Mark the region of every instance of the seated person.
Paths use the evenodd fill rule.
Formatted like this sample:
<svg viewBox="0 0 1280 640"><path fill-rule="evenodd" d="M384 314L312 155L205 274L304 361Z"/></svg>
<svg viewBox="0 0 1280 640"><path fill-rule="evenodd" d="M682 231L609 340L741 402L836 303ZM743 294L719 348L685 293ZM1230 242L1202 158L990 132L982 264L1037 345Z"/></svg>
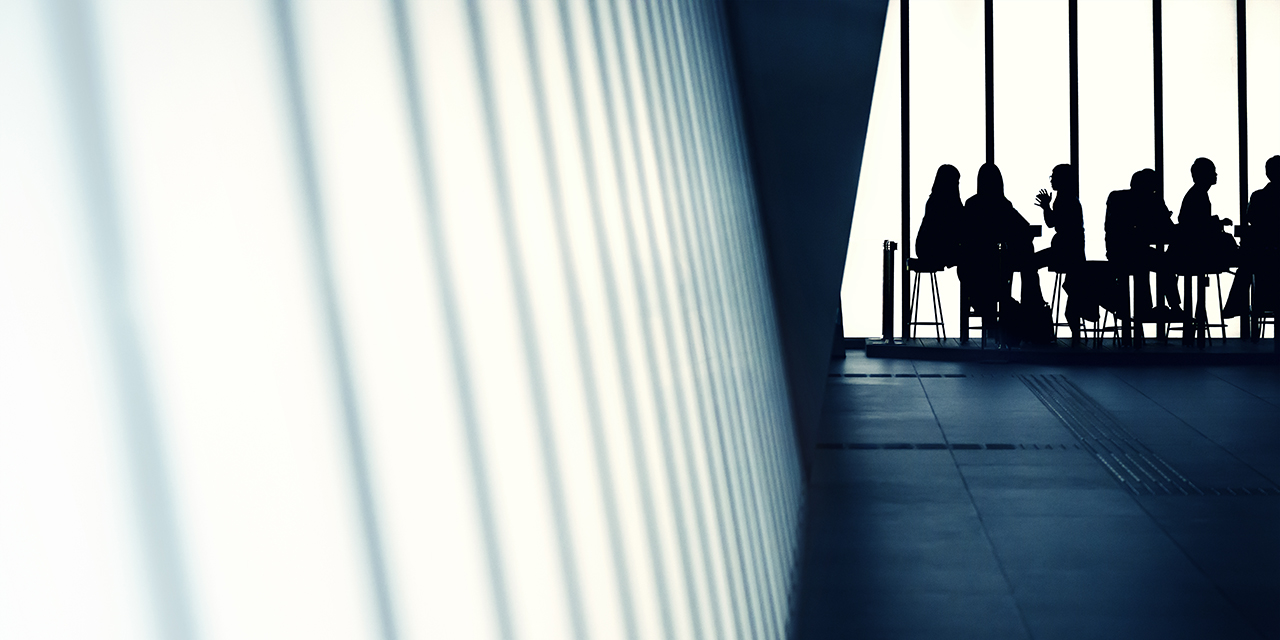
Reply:
<svg viewBox="0 0 1280 640"><path fill-rule="evenodd" d="M1048 227L1055 229L1050 248L1037 252L1036 265L1040 267L1048 266L1059 272L1068 271L1085 260L1085 240L1082 208L1079 202L1078 189L1074 167L1068 163L1055 166L1050 179L1052 189L1057 192L1057 198L1051 203L1051 195L1043 188L1037 195L1037 205L1043 210L1045 223Z"/></svg>
<svg viewBox="0 0 1280 640"><path fill-rule="evenodd" d="M1010 300L1011 276L1016 267L1029 263L1033 251L1031 226L1014 208L1005 196L1002 174L994 164L983 164L978 173L976 194L967 200L964 206L964 221L959 275L970 304L983 319L983 327L996 327L997 306Z"/></svg>
<svg viewBox="0 0 1280 640"><path fill-rule="evenodd" d="M1248 312L1250 305L1248 291L1250 283L1254 284L1252 307L1256 310L1274 312L1278 310L1277 287L1280 283L1280 217L1280 156L1272 156L1265 164L1269 184L1252 194L1242 220L1243 231L1240 245L1242 256L1242 266L1237 273L1224 312L1224 317L1233 317Z"/></svg>
<svg viewBox="0 0 1280 640"><path fill-rule="evenodd" d="M931 193L926 203L924 216L916 237L916 254L920 259L945 267L956 266L960 261L961 246L960 237L964 207L960 197L959 188L960 173L953 165L943 164L937 171Z"/></svg>
<svg viewBox="0 0 1280 640"><path fill-rule="evenodd" d="M1079 201L1077 175L1074 167L1069 164L1061 164L1054 167L1050 179L1052 189L1058 193L1056 199L1043 189L1037 194L1036 203L1043 210L1045 225L1055 230L1050 247L1036 253L1023 278L1023 303L1036 299L1043 301L1036 272L1041 268L1048 267L1057 272L1069 274L1085 262L1085 241L1082 209ZM1066 315L1072 334L1074 344L1079 342L1081 314L1080 296L1068 296ZM1069 281L1063 288L1071 291L1073 283Z"/></svg>
<svg viewBox="0 0 1280 640"><path fill-rule="evenodd" d="M1169 258L1178 272L1185 274L1217 273L1226 270L1236 259L1237 247L1234 240L1230 235L1223 232L1223 227L1231 224L1231 220L1212 215L1208 189L1217 182L1216 166L1206 158L1197 158L1191 168L1193 184L1184 197L1179 213L1178 229L1169 252Z"/></svg>
<svg viewBox="0 0 1280 640"><path fill-rule="evenodd" d="M1180 299L1177 292L1175 273L1165 265L1164 250L1150 245L1167 242L1173 231L1172 214L1165 205L1158 192L1158 176L1152 169L1144 169L1132 175L1130 189L1114 191L1108 197L1105 224L1105 240L1108 260L1118 266L1122 272L1136 275L1134 283L1134 314L1140 320L1151 315L1151 295L1148 271L1157 271L1157 293L1169 306L1172 313L1180 314Z"/></svg>

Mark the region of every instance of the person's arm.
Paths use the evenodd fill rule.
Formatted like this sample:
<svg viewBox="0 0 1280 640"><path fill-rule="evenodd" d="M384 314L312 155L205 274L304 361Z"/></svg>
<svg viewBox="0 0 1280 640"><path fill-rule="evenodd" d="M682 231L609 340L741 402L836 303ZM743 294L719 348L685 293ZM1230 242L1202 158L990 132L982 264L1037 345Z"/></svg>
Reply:
<svg viewBox="0 0 1280 640"><path fill-rule="evenodd" d="M1046 190L1041 189L1036 197L1036 204L1043 210L1045 223L1048 227L1053 228L1056 226L1056 217L1051 205L1052 197Z"/></svg>

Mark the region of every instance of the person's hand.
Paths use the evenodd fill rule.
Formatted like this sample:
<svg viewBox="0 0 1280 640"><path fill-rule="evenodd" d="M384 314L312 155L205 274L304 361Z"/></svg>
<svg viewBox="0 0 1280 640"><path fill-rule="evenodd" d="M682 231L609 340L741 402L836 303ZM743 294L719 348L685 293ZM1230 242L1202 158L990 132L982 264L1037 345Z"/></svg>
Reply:
<svg viewBox="0 0 1280 640"><path fill-rule="evenodd" d="M1036 204L1047 211L1050 210L1051 196L1045 189L1041 189L1036 197Z"/></svg>
<svg viewBox="0 0 1280 640"><path fill-rule="evenodd" d="M1231 219L1229 218L1224 218L1220 221L1223 227L1227 226L1231 226L1233 224Z"/></svg>

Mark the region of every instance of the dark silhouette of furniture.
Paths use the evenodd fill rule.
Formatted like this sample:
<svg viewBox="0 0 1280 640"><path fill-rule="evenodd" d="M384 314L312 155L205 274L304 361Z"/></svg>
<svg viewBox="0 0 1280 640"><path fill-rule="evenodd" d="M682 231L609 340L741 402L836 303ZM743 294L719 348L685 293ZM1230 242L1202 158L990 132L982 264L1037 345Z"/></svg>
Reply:
<svg viewBox="0 0 1280 640"><path fill-rule="evenodd" d="M946 265L917 258L908 258L908 268L913 275L913 281L911 299L910 339L916 337L917 328L921 326L933 326L936 339L940 342L946 340L946 332L937 274L946 269ZM920 298L922 279L929 285L931 310L930 320L920 320Z"/></svg>

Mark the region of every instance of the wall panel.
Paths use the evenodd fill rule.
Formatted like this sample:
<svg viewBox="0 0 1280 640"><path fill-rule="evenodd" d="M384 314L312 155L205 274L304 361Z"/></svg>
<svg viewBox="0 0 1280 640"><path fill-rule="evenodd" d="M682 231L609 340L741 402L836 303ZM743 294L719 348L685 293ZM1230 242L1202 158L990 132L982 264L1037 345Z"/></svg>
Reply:
<svg viewBox="0 0 1280 640"><path fill-rule="evenodd" d="M0 578L0 634L24 637L665 638L782 637L787 629L802 496L799 456L722 16L718 5L489 0L21 2L1 10L0 81L22 101L0 103L0 131L21 132L0 150L0 242L10 247L0 289L15 304L0 342L0 405L7 413L0 442L38 452L30 464L3 464L0 503L0 552L41 539L41 557L66 556L55 572L38 562L13 562ZM55 356L24 378L18 371L45 360L23 345L41 345ZM52 398L70 393L81 401L54 411ZM47 486L22 496L4 486Z"/></svg>

